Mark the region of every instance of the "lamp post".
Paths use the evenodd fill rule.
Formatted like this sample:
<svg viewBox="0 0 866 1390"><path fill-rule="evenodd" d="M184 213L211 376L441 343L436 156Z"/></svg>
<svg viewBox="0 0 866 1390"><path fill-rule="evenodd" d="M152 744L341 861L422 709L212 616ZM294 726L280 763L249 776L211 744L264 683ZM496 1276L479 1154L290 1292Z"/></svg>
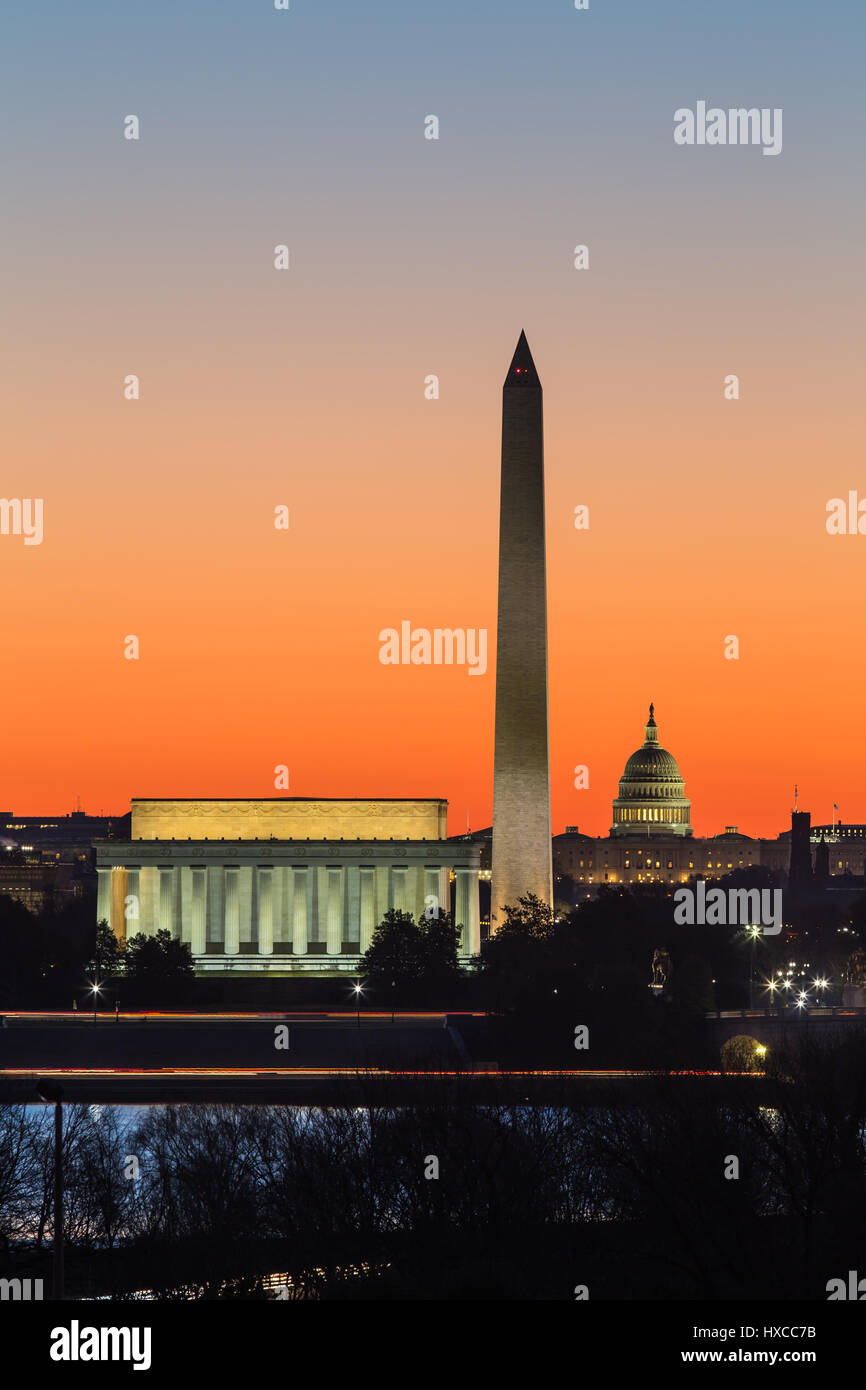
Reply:
<svg viewBox="0 0 866 1390"><path fill-rule="evenodd" d="M356 998L357 1012L357 1028L360 1029L360 998L363 991L362 986L360 982L356 982L353 987Z"/></svg>
<svg viewBox="0 0 866 1390"><path fill-rule="evenodd" d="M758 936L762 934L762 930L761 926L751 925L746 928L751 938L750 959L749 1000L749 1008L754 1009L754 979L755 949Z"/></svg>
<svg viewBox="0 0 866 1390"><path fill-rule="evenodd" d="M37 1084L37 1092L44 1101L54 1104L54 1122L55 1144L54 1170L53 1231L53 1298L57 1301L64 1301L64 1257L63 1244L64 1240L63 1217L63 1174L62 1161L63 1157L62 1110L63 1089L59 1084L50 1080L43 1080Z"/></svg>
<svg viewBox="0 0 866 1390"><path fill-rule="evenodd" d="M94 1009L93 1024L96 1025L97 1021L97 1008L98 998L101 991L97 979L94 983L91 990L94 1001Z"/></svg>

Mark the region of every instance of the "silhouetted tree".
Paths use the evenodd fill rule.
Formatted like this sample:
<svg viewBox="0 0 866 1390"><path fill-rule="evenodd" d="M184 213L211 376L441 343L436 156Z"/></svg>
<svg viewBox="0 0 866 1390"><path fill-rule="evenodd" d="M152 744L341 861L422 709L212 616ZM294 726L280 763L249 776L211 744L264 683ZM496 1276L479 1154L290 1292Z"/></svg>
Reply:
<svg viewBox="0 0 866 1390"><path fill-rule="evenodd" d="M160 929L153 935L137 934L127 940L125 952L125 977L129 991L136 1002L149 1004L177 1002L186 995L195 976L190 945L173 937L168 929Z"/></svg>
<svg viewBox="0 0 866 1390"><path fill-rule="evenodd" d="M452 924L449 914L443 911L429 917L423 915L417 923L411 914L398 910L389 910L374 931L371 943L361 962L361 968L371 986L382 991L383 998L388 998L393 984L399 1002L418 1001L423 997L429 1002L439 994L444 998L460 979L458 960L459 930Z"/></svg>
<svg viewBox="0 0 866 1390"><path fill-rule="evenodd" d="M85 965L86 973L100 982L114 978L122 974L124 970L125 961L123 948L107 921L103 919L97 923L94 947L92 953Z"/></svg>

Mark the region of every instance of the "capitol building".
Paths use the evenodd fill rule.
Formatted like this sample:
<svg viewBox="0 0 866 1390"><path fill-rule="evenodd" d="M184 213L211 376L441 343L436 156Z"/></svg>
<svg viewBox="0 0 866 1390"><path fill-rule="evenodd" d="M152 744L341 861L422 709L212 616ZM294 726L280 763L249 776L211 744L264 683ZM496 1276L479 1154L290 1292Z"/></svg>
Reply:
<svg viewBox="0 0 866 1390"><path fill-rule="evenodd" d="M568 898L571 886L577 898L593 893L603 884L624 885L656 882L682 884L693 878L715 879L740 869L761 867L789 874L791 868L792 832L789 828L774 838L753 838L730 824L714 837L695 838L690 821L691 804L685 793L685 784L675 757L660 744L654 706L650 705L644 743L628 757L612 807L612 823L608 837L590 837L573 826L553 838L555 889L558 899ZM866 826L810 825L808 813L795 812L792 822L804 836L805 873L827 880L846 880L863 876L866 865Z"/></svg>
<svg viewBox="0 0 866 1390"><path fill-rule="evenodd" d="M692 836L690 821L690 802L685 796L685 787L676 761L672 755L660 746L654 712L654 704L650 704L645 743L628 758L619 786L619 794L613 803L613 824L610 836L617 838L656 838L663 837L688 838Z"/></svg>

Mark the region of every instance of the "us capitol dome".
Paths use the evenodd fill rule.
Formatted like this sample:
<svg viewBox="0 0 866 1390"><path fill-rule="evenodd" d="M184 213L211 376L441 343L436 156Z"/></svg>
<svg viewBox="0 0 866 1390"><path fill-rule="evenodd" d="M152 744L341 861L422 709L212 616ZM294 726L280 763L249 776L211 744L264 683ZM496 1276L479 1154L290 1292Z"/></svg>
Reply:
<svg viewBox="0 0 866 1390"><path fill-rule="evenodd" d="M685 787L675 758L659 745L657 726L654 717L654 705L650 704L644 744L629 757L619 784L619 794L613 803L612 838L666 836L691 837L693 833L690 821L690 802L685 796Z"/></svg>

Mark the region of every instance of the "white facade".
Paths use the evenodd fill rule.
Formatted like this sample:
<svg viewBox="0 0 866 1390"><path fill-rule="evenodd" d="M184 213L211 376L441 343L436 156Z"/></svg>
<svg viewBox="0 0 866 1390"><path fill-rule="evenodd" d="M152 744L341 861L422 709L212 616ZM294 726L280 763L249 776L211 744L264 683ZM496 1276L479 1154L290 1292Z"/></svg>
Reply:
<svg viewBox="0 0 866 1390"><path fill-rule="evenodd" d="M478 888L480 848L447 840L372 841L181 840L137 839L129 842L97 841L98 920L106 920L119 938L166 929L190 946L197 974L222 972L288 974L353 972L371 942L373 931L389 909L411 912L417 920L428 909L450 910L452 875L456 886L455 921L461 929L460 957L464 960L481 950Z"/></svg>

